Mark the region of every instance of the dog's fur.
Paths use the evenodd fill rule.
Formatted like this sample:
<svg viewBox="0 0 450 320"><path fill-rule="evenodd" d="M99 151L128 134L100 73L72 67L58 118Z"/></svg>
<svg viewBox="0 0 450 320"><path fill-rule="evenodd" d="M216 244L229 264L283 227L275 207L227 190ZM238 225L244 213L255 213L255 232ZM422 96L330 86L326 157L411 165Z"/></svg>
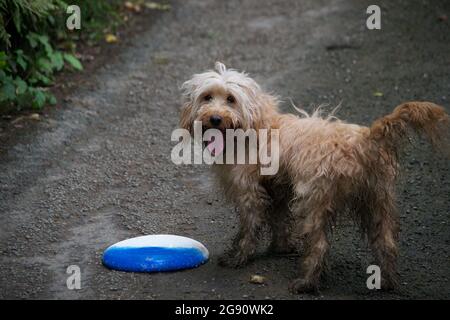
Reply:
<svg viewBox="0 0 450 320"><path fill-rule="evenodd" d="M377 120L369 127L346 123L333 117L322 118L318 112L309 117L303 110L303 117L278 112L276 98L262 90L255 81L243 73L228 69L222 63L216 63L216 70L194 75L192 79L183 84L185 101L181 113L181 127L191 130L195 120L202 121L204 128L211 128L210 115L220 115L223 120L218 129L224 130L230 128L279 129L280 139L280 168L275 176L261 176L258 165L214 165L227 196L237 205L240 221L239 231L233 243L232 249L221 257L220 264L237 268L245 264L255 252L261 228L266 224L271 228L272 238L270 249L277 252L291 251L290 233L300 234L303 244L300 277L292 282L290 289L296 293L317 290L325 256L329 247L329 232L338 213L350 212L366 236L382 275L382 289L393 289L397 283L396 262L398 253L397 246L399 224L395 201L394 185L398 171L398 152L410 129L425 134L435 146L448 137L449 118L442 107L430 102L410 102L399 105L391 114Z"/></svg>

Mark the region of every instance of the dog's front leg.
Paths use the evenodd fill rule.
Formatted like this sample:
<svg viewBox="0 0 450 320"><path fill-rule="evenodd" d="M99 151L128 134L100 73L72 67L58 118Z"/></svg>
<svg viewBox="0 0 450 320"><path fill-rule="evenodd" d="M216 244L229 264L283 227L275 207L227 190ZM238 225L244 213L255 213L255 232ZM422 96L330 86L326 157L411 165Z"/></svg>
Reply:
<svg viewBox="0 0 450 320"><path fill-rule="evenodd" d="M256 250L259 235L262 225L265 223L267 210L270 205L270 198L263 186L256 182L239 191L241 192L236 196L236 202L238 207L240 224L236 238L234 239L232 249L221 256L219 260L219 265L237 268L245 265L254 254Z"/></svg>

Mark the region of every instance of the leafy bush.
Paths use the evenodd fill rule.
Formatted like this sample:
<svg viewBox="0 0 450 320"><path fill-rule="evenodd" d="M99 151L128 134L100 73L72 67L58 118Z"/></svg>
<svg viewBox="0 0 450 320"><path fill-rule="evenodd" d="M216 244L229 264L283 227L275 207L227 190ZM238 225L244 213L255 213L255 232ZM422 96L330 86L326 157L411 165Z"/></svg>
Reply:
<svg viewBox="0 0 450 320"><path fill-rule="evenodd" d="M82 65L74 54L75 47L74 42L80 38L80 34L87 35L92 39L98 38L98 34L102 33L105 28L116 27L118 19L117 10L122 1L116 0L100 0L96 1L88 0L71 0L70 4L75 4L79 6L81 11L83 33L66 29L66 11L68 4L61 0L0 0L0 112L29 108L40 109L46 104L56 104L56 98L48 91L48 87L52 85L55 73L66 67L75 70L82 70Z"/></svg>

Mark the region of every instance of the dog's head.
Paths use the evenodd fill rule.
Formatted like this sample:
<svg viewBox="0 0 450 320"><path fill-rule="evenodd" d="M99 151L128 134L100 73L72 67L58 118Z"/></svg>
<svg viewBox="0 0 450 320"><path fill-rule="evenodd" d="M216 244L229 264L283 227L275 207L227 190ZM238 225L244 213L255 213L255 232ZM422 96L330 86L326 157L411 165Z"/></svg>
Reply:
<svg viewBox="0 0 450 320"><path fill-rule="evenodd" d="M227 69L224 64L216 61L215 69L200 74L196 74L182 85L184 101L182 109L180 123L181 127L192 131L194 121L202 121L203 131L211 128L220 129L223 133L227 129L236 129L240 128L245 130L251 128L257 129L260 124L263 114L269 109L275 109L275 103L273 98L263 93L257 83L246 74L232 69Z"/></svg>

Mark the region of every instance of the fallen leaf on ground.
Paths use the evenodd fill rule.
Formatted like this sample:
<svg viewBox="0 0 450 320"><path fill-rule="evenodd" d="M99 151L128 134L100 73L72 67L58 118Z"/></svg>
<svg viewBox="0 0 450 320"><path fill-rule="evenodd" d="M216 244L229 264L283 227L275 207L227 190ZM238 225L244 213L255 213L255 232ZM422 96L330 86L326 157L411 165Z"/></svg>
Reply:
<svg viewBox="0 0 450 320"><path fill-rule="evenodd" d="M146 8L157 10L162 10L167 11L165 10L170 10L171 6L168 4L164 4L153 2L147 2L144 4Z"/></svg>
<svg viewBox="0 0 450 320"><path fill-rule="evenodd" d="M266 278L262 276L258 275L252 275L249 281L250 283L257 284L264 284L266 280Z"/></svg>
<svg viewBox="0 0 450 320"><path fill-rule="evenodd" d="M112 34L107 34L105 37L105 41L108 43L116 43L118 40L116 36Z"/></svg>
<svg viewBox="0 0 450 320"><path fill-rule="evenodd" d="M378 91L377 91L372 94L376 97L382 97L383 95L383 93Z"/></svg>
<svg viewBox="0 0 450 320"><path fill-rule="evenodd" d="M34 113L30 115L29 118L29 119L38 121L39 119L40 121L40 115L38 113Z"/></svg>
<svg viewBox="0 0 450 320"><path fill-rule="evenodd" d="M138 12L142 11L141 10L141 8L140 4L129 2L131 1L126 1L124 4L125 8L131 11Z"/></svg>
<svg viewBox="0 0 450 320"><path fill-rule="evenodd" d="M127 0L124 4L125 8L130 9L128 10L133 10L134 6L134 4L132 2L128 1Z"/></svg>
<svg viewBox="0 0 450 320"><path fill-rule="evenodd" d="M169 63L169 58L165 56L155 56L154 58L154 62L159 65L165 65Z"/></svg>

